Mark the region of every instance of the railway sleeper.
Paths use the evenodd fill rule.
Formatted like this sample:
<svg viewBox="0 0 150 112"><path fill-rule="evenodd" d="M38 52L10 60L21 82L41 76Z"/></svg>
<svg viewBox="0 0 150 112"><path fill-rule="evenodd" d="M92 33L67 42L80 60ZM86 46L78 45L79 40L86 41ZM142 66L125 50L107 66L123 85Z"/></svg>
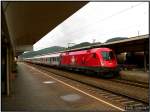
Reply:
<svg viewBox="0 0 150 112"><path fill-rule="evenodd" d="M135 101L127 101L125 102L121 102L126 105L127 105L131 103L135 103Z"/></svg>
<svg viewBox="0 0 150 112"><path fill-rule="evenodd" d="M113 98L111 97L116 97L118 96L114 94L111 94L107 97Z"/></svg>

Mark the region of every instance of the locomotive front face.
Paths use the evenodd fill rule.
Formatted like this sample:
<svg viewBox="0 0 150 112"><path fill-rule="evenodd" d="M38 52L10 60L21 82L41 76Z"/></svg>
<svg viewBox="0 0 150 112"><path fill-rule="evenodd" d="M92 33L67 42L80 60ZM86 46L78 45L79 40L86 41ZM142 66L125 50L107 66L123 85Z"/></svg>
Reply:
<svg viewBox="0 0 150 112"><path fill-rule="evenodd" d="M103 67L113 68L117 67L117 62L114 52L112 50L106 49L108 50L104 50L100 51L100 55L101 59L100 57L101 60L100 60L102 68Z"/></svg>

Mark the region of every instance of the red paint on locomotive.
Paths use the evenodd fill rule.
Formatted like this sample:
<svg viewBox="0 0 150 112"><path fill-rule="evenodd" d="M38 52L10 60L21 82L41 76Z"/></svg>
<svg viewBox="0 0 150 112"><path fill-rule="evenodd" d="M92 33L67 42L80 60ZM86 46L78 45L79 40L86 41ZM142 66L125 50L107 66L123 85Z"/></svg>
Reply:
<svg viewBox="0 0 150 112"><path fill-rule="evenodd" d="M94 48L92 49L87 50L75 51L62 53L61 58L61 65L71 66L82 67L99 67L116 68L117 66L117 61L115 56L112 50L108 48Z"/></svg>

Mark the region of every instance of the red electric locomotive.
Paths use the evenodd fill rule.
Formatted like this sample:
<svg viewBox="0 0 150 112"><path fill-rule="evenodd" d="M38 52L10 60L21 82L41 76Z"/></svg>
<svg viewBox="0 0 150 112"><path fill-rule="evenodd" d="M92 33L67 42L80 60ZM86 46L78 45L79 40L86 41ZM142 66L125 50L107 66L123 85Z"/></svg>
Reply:
<svg viewBox="0 0 150 112"><path fill-rule="evenodd" d="M92 71L97 73L101 75L107 72L108 75L108 73L112 75L115 73L113 72L118 72L117 61L113 51L111 49L107 48L94 48L92 49L77 51L66 52L61 54L61 66L74 69L83 70Z"/></svg>

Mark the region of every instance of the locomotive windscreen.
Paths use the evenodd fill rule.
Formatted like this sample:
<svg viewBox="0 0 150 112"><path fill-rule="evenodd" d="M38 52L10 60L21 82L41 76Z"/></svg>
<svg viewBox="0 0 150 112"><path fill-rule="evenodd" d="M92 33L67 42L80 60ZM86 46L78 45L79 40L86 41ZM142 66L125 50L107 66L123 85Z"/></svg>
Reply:
<svg viewBox="0 0 150 112"><path fill-rule="evenodd" d="M109 60L114 59L114 55L112 51L102 51L101 53L104 60Z"/></svg>

